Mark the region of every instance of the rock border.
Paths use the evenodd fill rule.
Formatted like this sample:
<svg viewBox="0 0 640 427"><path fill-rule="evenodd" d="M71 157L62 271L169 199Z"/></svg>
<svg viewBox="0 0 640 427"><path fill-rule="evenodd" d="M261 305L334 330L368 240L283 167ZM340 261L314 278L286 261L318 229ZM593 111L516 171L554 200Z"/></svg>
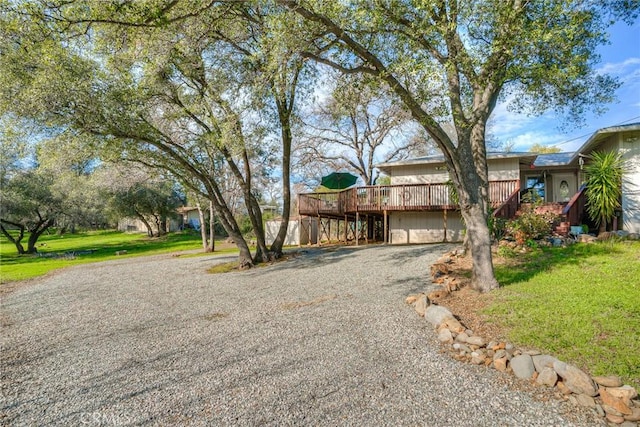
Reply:
<svg viewBox="0 0 640 427"><path fill-rule="evenodd" d="M520 349L508 342L488 339L477 335L460 322L448 308L431 302L463 287L460 280L448 275L449 271L447 265L452 263L454 258L466 255L463 249L458 249L445 254L430 267L433 282L442 285L443 289L434 291L428 295L424 293L410 295L404 302L413 306L416 312L435 328L438 341L448 349L456 360L483 366L514 375L520 379L529 381L535 385L554 388L556 397L574 404L590 408L611 425L627 427L640 427L640 401L637 390L632 386L624 384L618 376L590 376L575 366L565 363L552 356L535 351Z"/></svg>

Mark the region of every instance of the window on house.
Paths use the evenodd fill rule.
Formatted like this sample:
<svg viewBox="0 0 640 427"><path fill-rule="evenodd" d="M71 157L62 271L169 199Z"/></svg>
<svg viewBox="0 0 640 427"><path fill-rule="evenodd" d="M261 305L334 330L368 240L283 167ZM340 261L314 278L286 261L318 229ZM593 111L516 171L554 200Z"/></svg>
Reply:
<svg viewBox="0 0 640 427"><path fill-rule="evenodd" d="M538 196L543 200L545 199L545 185L544 178L541 174L540 176L530 176L526 177L526 182L525 191L533 190L533 191L537 192Z"/></svg>

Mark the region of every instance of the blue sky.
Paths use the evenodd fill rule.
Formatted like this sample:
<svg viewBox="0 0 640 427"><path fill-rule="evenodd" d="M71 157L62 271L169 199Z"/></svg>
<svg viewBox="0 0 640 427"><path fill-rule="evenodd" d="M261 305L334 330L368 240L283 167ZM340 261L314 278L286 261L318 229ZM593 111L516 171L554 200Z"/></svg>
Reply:
<svg viewBox="0 0 640 427"><path fill-rule="evenodd" d="M610 44L599 48L601 60L597 70L615 76L623 83L616 93L618 102L608 105L608 111L599 116L592 113L587 114L585 127L559 130L558 124L561 120L551 112L537 117L532 117L507 111L505 104L499 104L494 111L491 121L491 131L500 142L513 144L512 151L527 151L535 142L547 146L557 146L563 151L575 151L598 129L625 123L640 122L640 22L637 22L632 26L620 22L609 28Z"/></svg>

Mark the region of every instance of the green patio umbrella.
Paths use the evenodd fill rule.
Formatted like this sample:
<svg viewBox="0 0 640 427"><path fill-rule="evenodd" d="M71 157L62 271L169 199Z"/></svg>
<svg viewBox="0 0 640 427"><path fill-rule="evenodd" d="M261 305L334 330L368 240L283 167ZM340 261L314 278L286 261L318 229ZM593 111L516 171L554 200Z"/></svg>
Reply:
<svg viewBox="0 0 640 427"><path fill-rule="evenodd" d="M334 172L326 176L321 178L321 185L329 189L344 189L349 187L355 184L358 178L350 173L338 172Z"/></svg>

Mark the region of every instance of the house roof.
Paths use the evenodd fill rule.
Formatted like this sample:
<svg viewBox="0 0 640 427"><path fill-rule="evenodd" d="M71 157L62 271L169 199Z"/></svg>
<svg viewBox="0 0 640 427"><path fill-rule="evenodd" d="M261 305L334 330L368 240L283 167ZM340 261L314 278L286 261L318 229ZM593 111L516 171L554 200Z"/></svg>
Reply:
<svg viewBox="0 0 640 427"><path fill-rule="evenodd" d="M540 167L565 166L576 163L581 154L588 153L592 151L606 138L614 133L633 131L640 131L640 122L625 125L613 126L604 128L597 130L576 152L552 153L510 152L499 151L493 152L487 152L487 161L499 159L512 158L519 158L521 164L527 164ZM385 173L389 173L389 169L397 167L412 165L441 164L445 163L444 154L435 155L379 164L375 166Z"/></svg>
<svg viewBox="0 0 640 427"><path fill-rule="evenodd" d="M563 153L548 153L538 154L533 164L536 168L537 167L563 166L569 164L574 154L573 152L565 152Z"/></svg>
<svg viewBox="0 0 640 427"><path fill-rule="evenodd" d="M601 141L614 133L633 131L640 131L640 122L631 123L631 124L615 126L600 129L593 134L572 156L569 162L570 163L577 161L578 157L582 154L588 153L594 150L599 145Z"/></svg>
<svg viewBox="0 0 640 427"><path fill-rule="evenodd" d="M398 161L382 163L376 165L377 168L385 172L392 168L413 165L440 164L444 164L445 160L444 155L440 154ZM525 163L529 164L533 162L536 156L536 153L526 152L514 152L497 151L493 152L487 152L487 161L510 158L519 158L521 163Z"/></svg>

